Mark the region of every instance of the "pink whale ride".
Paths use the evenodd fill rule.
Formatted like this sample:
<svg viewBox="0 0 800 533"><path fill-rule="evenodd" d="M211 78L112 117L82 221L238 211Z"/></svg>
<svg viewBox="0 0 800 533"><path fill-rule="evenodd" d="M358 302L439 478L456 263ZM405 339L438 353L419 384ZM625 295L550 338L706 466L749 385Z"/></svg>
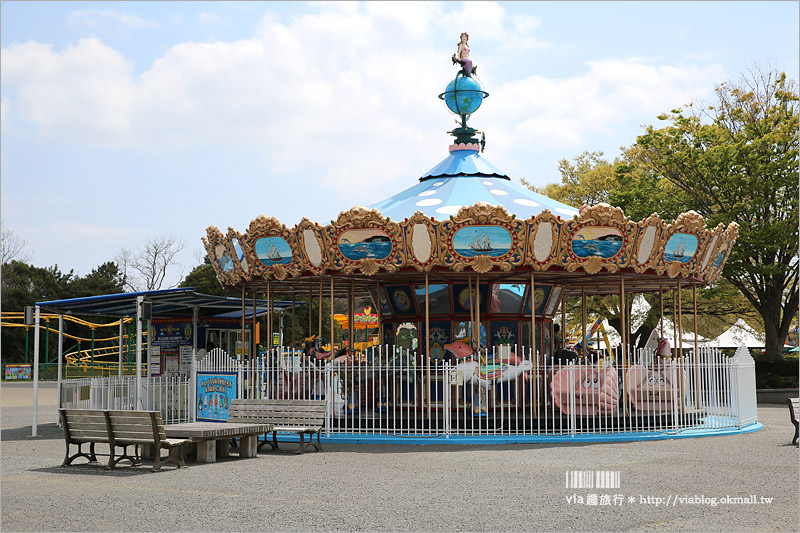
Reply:
<svg viewBox="0 0 800 533"><path fill-rule="evenodd" d="M626 374L626 391L631 407L640 412L650 412L655 413L672 411L675 405L680 405L680 377L686 378L682 371L678 369L674 361L658 358L650 368L639 365L631 365Z"/></svg>
<svg viewBox="0 0 800 533"><path fill-rule="evenodd" d="M611 367L602 370L594 365L587 365L578 364L563 367L554 374L551 384L551 395L556 406L564 413L571 414L573 409L575 414L592 416L600 414L613 413L617 408L619 399L618 376L615 368Z"/></svg>
<svg viewBox="0 0 800 533"><path fill-rule="evenodd" d="M452 353L456 359L463 359L472 355L474 351L468 344L462 341L456 341L452 343L444 345L444 349ZM511 365L518 366L523 360L519 358L512 352L510 355L502 356L502 360L506 361Z"/></svg>

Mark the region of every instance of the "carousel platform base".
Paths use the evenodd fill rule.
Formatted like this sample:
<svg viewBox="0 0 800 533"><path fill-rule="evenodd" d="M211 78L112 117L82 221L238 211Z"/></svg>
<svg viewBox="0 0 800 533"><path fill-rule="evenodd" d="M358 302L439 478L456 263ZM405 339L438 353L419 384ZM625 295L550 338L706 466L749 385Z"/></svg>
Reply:
<svg viewBox="0 0 800 533"><path fill-rule="evenodd" d="M631 431L600 433L585 432L572 434L568 433L556 434L501 434L479 433L472 434L456 433L445 434L433 432L427 433L367 433L347 432L343 429L331 430L331 433L324 432L321 438L322 444L362 444L385 445L492 445L515 444L551 444L555 443L572 444L648 441L675 439L732 436L761 431L763 424L756 422L741 428L735 427L717 427L722 423L728 422L717 417L709 417L697 427L675 431ZM296 435L285 434L278 437L279 442L300 442Z"/></svg>

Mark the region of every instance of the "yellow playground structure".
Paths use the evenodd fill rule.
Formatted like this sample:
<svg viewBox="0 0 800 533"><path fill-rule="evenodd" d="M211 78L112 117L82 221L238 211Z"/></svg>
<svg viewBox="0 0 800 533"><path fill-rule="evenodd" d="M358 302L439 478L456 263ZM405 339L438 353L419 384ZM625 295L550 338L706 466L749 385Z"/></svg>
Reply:
<svg viewBox="0 0 800 533"><path fill-rule="evenodd" d="M599 352L601 351L600 346L602 340L607 357L613 358L613 354L607 333L603 325L604 319L600 316L593 318L591 322L587 322L587 327L585 332L581 336L581 322L579 317L571 321L567 321L567 325L565 337L565 347L576 352L583 357L586 355L584 348L586 346Z"/></svg>
<svg viewBox="0 0 800 533"><path fill-rule="evenodd" d="M123 373L135 373L134 363L130 362L135 356L135 318L126 318L106 323L94 323L71 315L63 315L63 320L89 328L91 333L89 337L83 337L63 332L63 338L75 342L72 346L65 348L63 353L65 378L71 374L85 374L90 371L94 375L116 375L119 371L120 345L122 349ZM28 333L37 326L24 324L24 312L2 312L0 324L3 328L25 328L26 333L25 352L25 363L29 361L28 352L29 346ZM44 332L43 346L45 354L49 354L50 334L58 335L59 329L58 324L59 314L42 314L39 329ZM100 337L95 336L96 330L110 329L114 328L116 335ZM43 366L56 365L58 361L54 356L51 362L45 356ZM146 330L142 332L143 338L142 350L146 350L146 338L147 334Z"/></svg>

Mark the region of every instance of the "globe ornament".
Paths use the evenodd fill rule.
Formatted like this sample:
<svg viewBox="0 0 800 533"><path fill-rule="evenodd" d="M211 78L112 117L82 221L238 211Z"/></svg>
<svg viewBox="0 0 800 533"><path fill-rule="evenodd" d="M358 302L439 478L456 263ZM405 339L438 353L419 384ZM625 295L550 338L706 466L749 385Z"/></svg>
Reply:
<svg viewBox="0 0 800 533"><path fill-rule="evenodd" d="M453 113L461 116L470 115L476 111L481 105L484 99L488 97L489 93L484 90L477 78L463 76L460 71L454 79L449 82L444 91L439 96L445 103L448 109Z"/></svg>

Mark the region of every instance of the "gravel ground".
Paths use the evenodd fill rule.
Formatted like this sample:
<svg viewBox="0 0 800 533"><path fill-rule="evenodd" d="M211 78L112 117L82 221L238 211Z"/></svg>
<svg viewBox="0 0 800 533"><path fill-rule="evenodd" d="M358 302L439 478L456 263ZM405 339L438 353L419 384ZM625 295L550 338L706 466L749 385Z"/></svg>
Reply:
<svg viewBox="0 0 800 533"><path fill-rule="evenodd" d="M177 531L301 530L574 531L597 530L798 531L798 447L788 445L794 431L785 406L758 406L763 431L738 436L649 442L569 445L436 446L326 445L326 451L299 456L288 453L262 453L256 459L244 460L233 457L214 464L192 464L186 469L151 473L148 466L116 468L112 473L91 464L59 469L65 448L61 431L51 421L55 420L55 394L51 383L40 390L40 437L30 438L31 384L2 384L2 531ZM565 489L565 472L573 470L619 470L621 483L620 489ZM622 495L622 505L587 505L589 495ZM773 500L751 504L721 503L722 498L751 496ZM700 498L701 503L677 500L675 496ZM567 501L573 494L584 498L584 504Z"/></svg>

